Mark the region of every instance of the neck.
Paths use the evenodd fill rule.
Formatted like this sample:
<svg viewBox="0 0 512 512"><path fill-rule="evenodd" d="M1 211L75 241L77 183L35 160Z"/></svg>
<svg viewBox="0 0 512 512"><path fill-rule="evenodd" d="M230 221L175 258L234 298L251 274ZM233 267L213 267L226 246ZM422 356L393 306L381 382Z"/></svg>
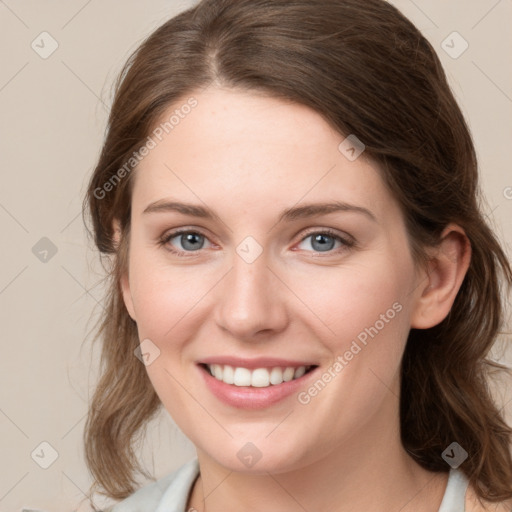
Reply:
<svg viewBox="0 0 512 512"><path fill-rule="evenodd" d="M413 512L438 512L446 487L447 473L432 473L419 466L407 453L401 444L398 420L394 424L387 415L373 418L350 438L330 450L326 456L304 466L285 473L266 472L262 474L240 473L229 470L198 449L200 476L193 488L187 510L194 509L198 512L227 512L273 510L288 512L319 510L326 512L366 512L370 510ZM394 416L398 418L398 410Z"/></svg>

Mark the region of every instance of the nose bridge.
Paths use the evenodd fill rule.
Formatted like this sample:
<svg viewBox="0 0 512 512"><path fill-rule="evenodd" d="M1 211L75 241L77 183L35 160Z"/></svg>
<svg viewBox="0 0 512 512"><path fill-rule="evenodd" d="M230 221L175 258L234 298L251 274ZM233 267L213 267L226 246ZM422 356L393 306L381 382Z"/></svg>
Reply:
<svg viewBox="0 0 512 512"><path fill-rule="evenodd" d="M281 292L277 289L279 280L272 274L267 256L262 247L257 247L253 241L247 239L237 247L232 260L232 268L225 277L219 298L216 317L218 325L228 330L235 336L239 338L248 338L262 330L273 330L282 328L286 319L284 305L281 301Z"/></svg>

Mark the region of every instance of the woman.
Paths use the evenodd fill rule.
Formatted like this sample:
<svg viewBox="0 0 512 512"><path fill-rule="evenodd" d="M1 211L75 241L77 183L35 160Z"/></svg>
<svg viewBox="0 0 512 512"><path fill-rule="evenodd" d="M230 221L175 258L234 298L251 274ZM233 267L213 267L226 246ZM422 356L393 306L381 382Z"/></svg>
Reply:
<svg viewBox="0 0 512 512"><path fill-rule="evenodd" d="M205 0L162 25L133 53L120 76L102 152L86 195L98 250L112 256L111 291L101 330L104 345L102 375L91 404L85 434L86 459L100 489L121 502L112 510L280 511L313 510L458 511L509 510L512 493L511 431L487 390L488 369L496 365L485 360L505 317L499 283L511 285L512 269L478 207L477 163L471 136L434 50L416 28L387 2L347 0ZM137 435L163 405L197 449L197 458L156 483L136 491L135 472L142 472L132 445Z"/></svg>

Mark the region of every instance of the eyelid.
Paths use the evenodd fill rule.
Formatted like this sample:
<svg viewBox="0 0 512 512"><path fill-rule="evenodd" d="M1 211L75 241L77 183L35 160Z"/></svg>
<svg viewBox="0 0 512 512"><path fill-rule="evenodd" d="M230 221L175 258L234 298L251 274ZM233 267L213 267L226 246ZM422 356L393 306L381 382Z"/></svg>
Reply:
<svg viewBox="0 0 512 512"><path fill-rule="evenodd" d="M187 257L193 256L200 253L202 249L195 251L183 251L178 249L165 247L169 244L171 239L183 234L198 234L202 236L206 239L213 244L209 239L208 235L205 234L201 229L197 228L179 228L173 229L164 233L158 240L158 245L163 246L170 252L180 256L187 254Z"/></svg>
<svg viewBox="0 0 512 512"><path fill-rule="evenodd" d="M322 234L327 235L338 240L342 243L342 247L328 251L324 253L326 257L338 254L340 251L349 249L355 247L357 243L354 237L345 232L341 233L331 228L309 228L301 238L295 245L299 244L314 234ZM182 234L198 234L202 236L212 243L209 238L200 228L185 227L171 230L165 233L159 239L158 243L162 246L169 244L170 240ZM168 251L180 256L192 257L200 253L203 249L196 251L184 251L173 248L171 249L167 248ZM322 251L305 251L317 255L322 255Z"/></svg>
<svg viewBox="0 0 512 512"><path fill-rule="evenodd" d="M337 238L341 240L345 243L354 245L356 244L356 240L353 236L348 233L335 230L331 228L312 228L307 230L305 235L300 239L301 243L304 239L313 234L327 234L333 238Z"/></svg>

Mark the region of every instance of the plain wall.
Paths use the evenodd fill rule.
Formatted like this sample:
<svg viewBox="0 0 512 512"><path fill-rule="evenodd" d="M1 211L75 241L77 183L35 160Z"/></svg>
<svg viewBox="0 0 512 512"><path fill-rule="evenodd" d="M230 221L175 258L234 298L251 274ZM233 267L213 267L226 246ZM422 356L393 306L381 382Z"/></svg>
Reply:
<svg viewBox="0 0 512 512"><path fill-rule="evenodd" d="M0 439L2 459L0 473L0 511L18 511L24 507L56 512L90 509L86 501L79 505L91 482L83 457L82 437L89 396L94 386L97 370L97 352L92 354L90 341L83 344L102 305L101 266L84 229L80 210L86 185L101 148L113 81L127 57L152 30L194 2L163 1L62 1L8 0L0 3L0 38L2 42L2 65L0 69L1 147L0 198L0 225L2 236L0 258L0 307L3 357L0 363ZM509 152L512 140L512 69L508 63L512 50L512 2L504 0L397 0L392 2L421 29L439 54L472 131L480 162L482 184L488 203L485 210L503 242L510 245L512 238L512 177ZM143 459L157 478L163 476L194 456L194 449L165 412L152 424ZM443 50L442 42L446 40L452 54L461 50L462 39L450 35L456 30L470 46L456 59ZM510 419L511 382L498 393ZM54 45L42 31L47 31L59 46L48 58L40 57ZM512 360L507 354L497 350L495 357L505 362ZM51 462L53 454L58 458L45 470L41 466Z"/></svg>

